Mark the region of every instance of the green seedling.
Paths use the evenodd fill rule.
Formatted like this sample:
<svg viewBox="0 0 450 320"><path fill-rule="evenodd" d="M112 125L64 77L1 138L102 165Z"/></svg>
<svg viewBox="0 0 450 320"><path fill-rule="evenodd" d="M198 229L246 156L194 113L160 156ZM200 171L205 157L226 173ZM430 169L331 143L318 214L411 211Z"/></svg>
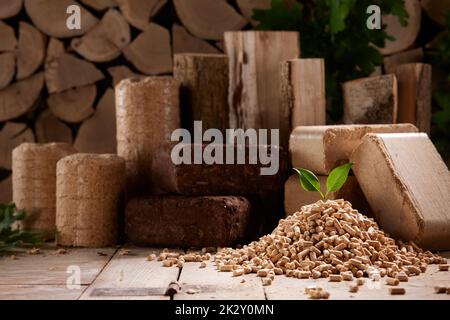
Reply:
<svg viewBox="0 0 450 320"><path fill-rule="evenodd" d="M345 183L348 177L350 170L354 163L347 163L332 170L327 178L326 185L326 191L325 195L322 191L320 182L316 175L312 172L306 169L300 168L294 168L293 170L299 174L300 182L303 189L310 192L318 192L321 196L323 201L328 198L329 194L338 191Z"/></svg>

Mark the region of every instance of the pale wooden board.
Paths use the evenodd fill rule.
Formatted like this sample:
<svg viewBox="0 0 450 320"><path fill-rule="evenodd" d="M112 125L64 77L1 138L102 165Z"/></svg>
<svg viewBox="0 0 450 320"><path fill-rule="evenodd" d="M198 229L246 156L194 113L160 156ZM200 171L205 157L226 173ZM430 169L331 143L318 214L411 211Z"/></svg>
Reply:
<svg viewBox="0 0 450 320"><path fill-rule="evenodd" d="M303 292L308 286L319 285L330 293L330 300L414 300L418 299L435 300L450 300L450 294L434 294L434 286L443 286L450 287L450 272L439 272L437 265L430 265L426 273L419 276L410 277L408 282L402 282L398 287L402 287L406 289L406 295L390 295L388 288L392 287L385 284L385 279L382 278L380 282L373 282L365 277L365 284L359 288L358 293L350 293L348 290L350 284L354 284L355 282L344 281L339 283L332 283L325 279L319 279L315 280L311 279L298 279L281 276L276 277L272 285L264 287L265 292L269 300L289 299L292 300L305 300L310 298Z"/></svg>
<svg viewBox="0 0 450 320"><path fill-rule="evenodd" d="M147 261L147 256L153 253L158 256L161 251L157 249L137 248L130 247L131 255L122 255L120 254L123 249L119 250L92 284L83 294L80 299L84 300L111 299L115 300L120 299L142 299L146 300L157 299L170 299L164 295L165 291L171 281L176 281L179 274L179 269L175 267L169 268L163 267L160 261Z"/></svg>
<svg viewBox="0 0 450 320"><path fill-rule="evenodd" d="M4 256L0 257L0 285L36 285L40 284L51 285L66 285L67 278L72 274L66 272L69 266L79 266L81 270L81 285L87 285L91 283L109 260L115 251L115 248L90 249L67 249L68 253L63 255L54 253L58 248L41 250L42 254L36 255L29 255L25 252L17 255L17 259L13 260L8 256ZM99 255L98 252L104 253L105 255Z"/></svg>
<svg viewBox="0 0 450 320"><path fill-rule="evenodd" d="M81 286L80 289L69 290L66 286L54 285L0 285L0 300L76 300L86 288L86 286Z"/></svg>
<svg viewBox="0 0 450 320"><path fill-rule="evenodd" d="M225 300L234 299L248 299L261 300L265 299L263 288L261 280L254 274L237 277L233 277L231 272L218 272L213 262L209 261L206 268L199 268L200 262L190 263L185 263L181 271L179 281L182 291L174 296L174 300L203 299L221 299ZM188 294L187 289L193 289L199 291L194 294ZM246 280L245 283L241 283L242 278Z"/></svg>

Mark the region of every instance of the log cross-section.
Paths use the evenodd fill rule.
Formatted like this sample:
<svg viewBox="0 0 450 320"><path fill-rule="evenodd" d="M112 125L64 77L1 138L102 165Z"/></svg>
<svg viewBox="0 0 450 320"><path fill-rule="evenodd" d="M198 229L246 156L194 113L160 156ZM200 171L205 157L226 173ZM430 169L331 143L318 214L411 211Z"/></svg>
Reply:
<svg viewBox="0 0 450 320"><path fill-rule="evenodd" d="M167 0L116 0L126 20L133 26L138 29L143 30L147 27L150 22L151 18L156 15L167 2Z"/></svg>
<svg viewBox="0 0 450 320"><path fill-rule="evenodd" d="M44 61L46 50L45 46L46 44L46 37L32 25L21 21L19 24L19 38L17 54L17 79L20 80L28 77L34 73L42 64Z"/></svg>

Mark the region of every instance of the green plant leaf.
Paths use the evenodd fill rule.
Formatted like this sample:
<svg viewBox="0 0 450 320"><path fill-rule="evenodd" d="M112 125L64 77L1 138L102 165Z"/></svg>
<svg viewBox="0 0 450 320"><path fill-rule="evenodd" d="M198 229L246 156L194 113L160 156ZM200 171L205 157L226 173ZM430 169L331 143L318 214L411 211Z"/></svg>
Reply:
<svg viewBox="0 0 450 320"><path fill-rule="evenodd" d="M343 186L346 181L348 177L349 172L353 165L353 163L347 163L332 170L327 179L327 191L326 196L332 192L336 192L337 191Z"/></svg>
<svg viewBox="0 0 450 320"><path fill-rule="evenodd" d="M325 197L321 191L321 189L320 182L316 175L312 172L306 169L301 169L293 168L293 170L297 172L299 175L300 179L300 183L304 190L308 191L319 192L323 199Z"/></svg>
<svg viewBox="0 0 450 320"><path fill-rule="evenodd" d="M327 0L328 5L330 8L330 29L332 36L342 31L347 27L345 21L355 4L356 0Z"/></svg>

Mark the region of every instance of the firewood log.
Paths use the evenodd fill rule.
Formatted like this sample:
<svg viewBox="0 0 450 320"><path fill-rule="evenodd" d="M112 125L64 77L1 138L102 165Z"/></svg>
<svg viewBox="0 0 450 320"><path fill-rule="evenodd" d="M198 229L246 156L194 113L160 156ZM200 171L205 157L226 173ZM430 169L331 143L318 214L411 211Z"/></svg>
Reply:
<svg viewBox="0 0 450 320"><path fill-rule="evenodd" d="M133 42L123 50L123 52L127 60L131 62L139 71L145 74L159 74L172 72L172 55L170 41L170 35L168 30L155 23L150 23L141 34L139 34Z"/></svg>
<svg viewBox="0 0 450 320"><path fill-rule="evenodd" d="M450 0L421 0L421 4L426 13L432 20L441 25L445 25L445 12L450 9Z"/></svg>
<svg viewBox="0 0 450 320"><path fill-rule="evenodd" d="M44 82L44 74L41 72L23 80L14 83L4 89L0 90L0 121L4 121L16 118L31 110L34 106L43 88Z"/></svg>
<svg viewBox="0 0 450 320"><path fill-rule="evenodd" d="M73 140L71 129L65 124L57 119L48 109L42 112L35 123L35 130L36 134L37 142L41 143L60 142L65 142L71 144Z"/></svg>
<svg viewBox="0 0 450 320"><path fill-rule="evenodd" d="M14 77L15 72L16 58L15 54L11 52L6 52L1 54L0 55L0 90L8 86Z"/></svg>
<svg viewBox="0 0 450 320"><path fill-rule="evenodd" d="M128 78L137 78L146 77L143 75L135 73L132 71L126 66L122 65L123 66L117 66L108 68L107 70L110 75L113 79L113 83L114 87L122 80Z"/></svg>
<svg viewBox="0 0 450 320"><path fill-rule="evenodd" d="M12 200L12 180L11 176L10 176L5 179L1 181L0 182L0 203L10 203Z"/></svg>
<svg viewBox="0 0 450 320"><path fill-rule="evenodd" d="M151 18L157 14L160 10L167 2L167 0L116 0L126 20L134 27L143 31L147 26L150 22Z"/></svg>
<svg viewBox="0 0 450 320"><path fill-rule="evenodd" d="M7 51L12 51L16 50L17 45L17 41L14 30L12 27L5 23L1 21L0 22L0 52Z"/></svg>
<svg viewBox="0 0 450 320"><path fill-rule="evenodd" d="M22 8L23 2L23 0L3 0L1 1L0 2L0 19L7 19L15 16L19 13Z"/></svg>
<svg viewBox="0 0 450 320"><path fill-rule="evenodd" d="M410 0L405 2L405 7L409 15L408 21L408 25L404 27L400 24L398 16L388 15L382 17L382 22L387 25L386 32L395 38L394 42L387 40L385 48L380 48L380 52L384 55L389 55L403 51L411 47L414 43L420 30L421 24L421 9L419 0Z"/></svg>
<svg viewBox="0 0 450 320"><path fill-rule="evenodd" d="M213 1L207 0L174 0L175 9L181 21L192 34L199 38L211 40L222 40L224 31L235 31L240 30L248 23L245 19L235 11L233 7L228 4L225 0L217 0Z"/></svg>
<svg viewBox="0 0 450 320"><path fill-rule="evenodd" d="M91 116L94 112L93 107L97 92L96 85L89 85L72 89L58 93L50 94L46 101L49 108L56 117L67 122L74 123L80 122Z"/></svg>
<svg viewBox="0 0 450 320"><path fill-rule="evenodd" d="M19 38L17 54L17 79L19 80L27 78L35 72L41 65L44 62L45 54L46 37L32 25L25 22L20 21L19 26Z"/></svg>
<svg viewBox="0 0 450 320"><path fill-rule="evenodd" d="M25 9L33 24L41 31L48 36L60 38L64 38L82 35L85 33L98 23L98 19L96 18L88 11L78 3L72 0L25 0ZM67 27L67 18L70 16L66 13L68 7L72 5L77 5L80 9L81 29L72 29L72 30Z"/></svg>
<svg viewBox="0 0 450 320"><path fill-rule="evenodd" d="M185 53L205 53L218 54L222 52L216 48L212 45L205 41L195 37L189 34L186 29L181 26L175 23L172 27L172 41L174 54Z"/></svg>
<svg viewBox="0 0 450 320"><path fill-rule="evenodd" d="M86 59L95 62L105 62L113 60L120 56L121 50L127 46L130 43L131 39L130 27L119 11L110 8L104 15L101 21L81 38L72 39L71 46L75 51Z"/></svg>
<svg viewBox="0 0 450 320"><path fill-rule="evenodd" d="M46 65L54 60L55 60L61 56L65 53L65 49L64 44L63 42L55 38L50 38L47 48L47 54L45 60L46 67L48 66Z"/></svg>
<svg viewBox="0 0 450 320"><path fill-rule="evenodd" d="M33 132L23 123L7 122L4 126L0 131L0 168L11 170L11 166L12 150L17 146L24 142L34 142L35 140Z"/></svg>
<svg viewBox="0 0 450 320"><path fill-rule="evenodd" d="M256 21L252 19L254 9L261 9L266 10L271 8L271 0L237 0L237 4L243 16L254 25L258 24L257 23Z"/></svg>
<svg viewBox="0 0 450 320"><path fill-rule="evenodd" d="M54 59L50 60L45 67L45 77L47 88L49 93L61 92L73 88L91 84L103 79L104 75L94 64L78 58L71 54L65 53Z"/></svg>
<svg viewBox="0 0 450 320"><path fill-rule="evenodd" d="M384 69L386 74L392 73L394 71L395 67L402 64L411 63L422 62L424 55L423 49L422 48L419 48L415 49L406 51L390 56L388 56L384 58Z"/></svg>
<svg viewBox="0 0 450 320"><path fill-rule="evenodd" d="M90 153L116 153L116 130L115 105L114 90L108 88L107 90L99 102L94 115L83 123L79 130L74 144L75 148L81 152Z"/></svg>
<svg viewBox="0 0 450 320"><path fill-rule="evenodd" d="M80 0L81 3L94 9L97 11L103 11L113 7L115 7L117 6L117 2L114 0Z"/></svg>

